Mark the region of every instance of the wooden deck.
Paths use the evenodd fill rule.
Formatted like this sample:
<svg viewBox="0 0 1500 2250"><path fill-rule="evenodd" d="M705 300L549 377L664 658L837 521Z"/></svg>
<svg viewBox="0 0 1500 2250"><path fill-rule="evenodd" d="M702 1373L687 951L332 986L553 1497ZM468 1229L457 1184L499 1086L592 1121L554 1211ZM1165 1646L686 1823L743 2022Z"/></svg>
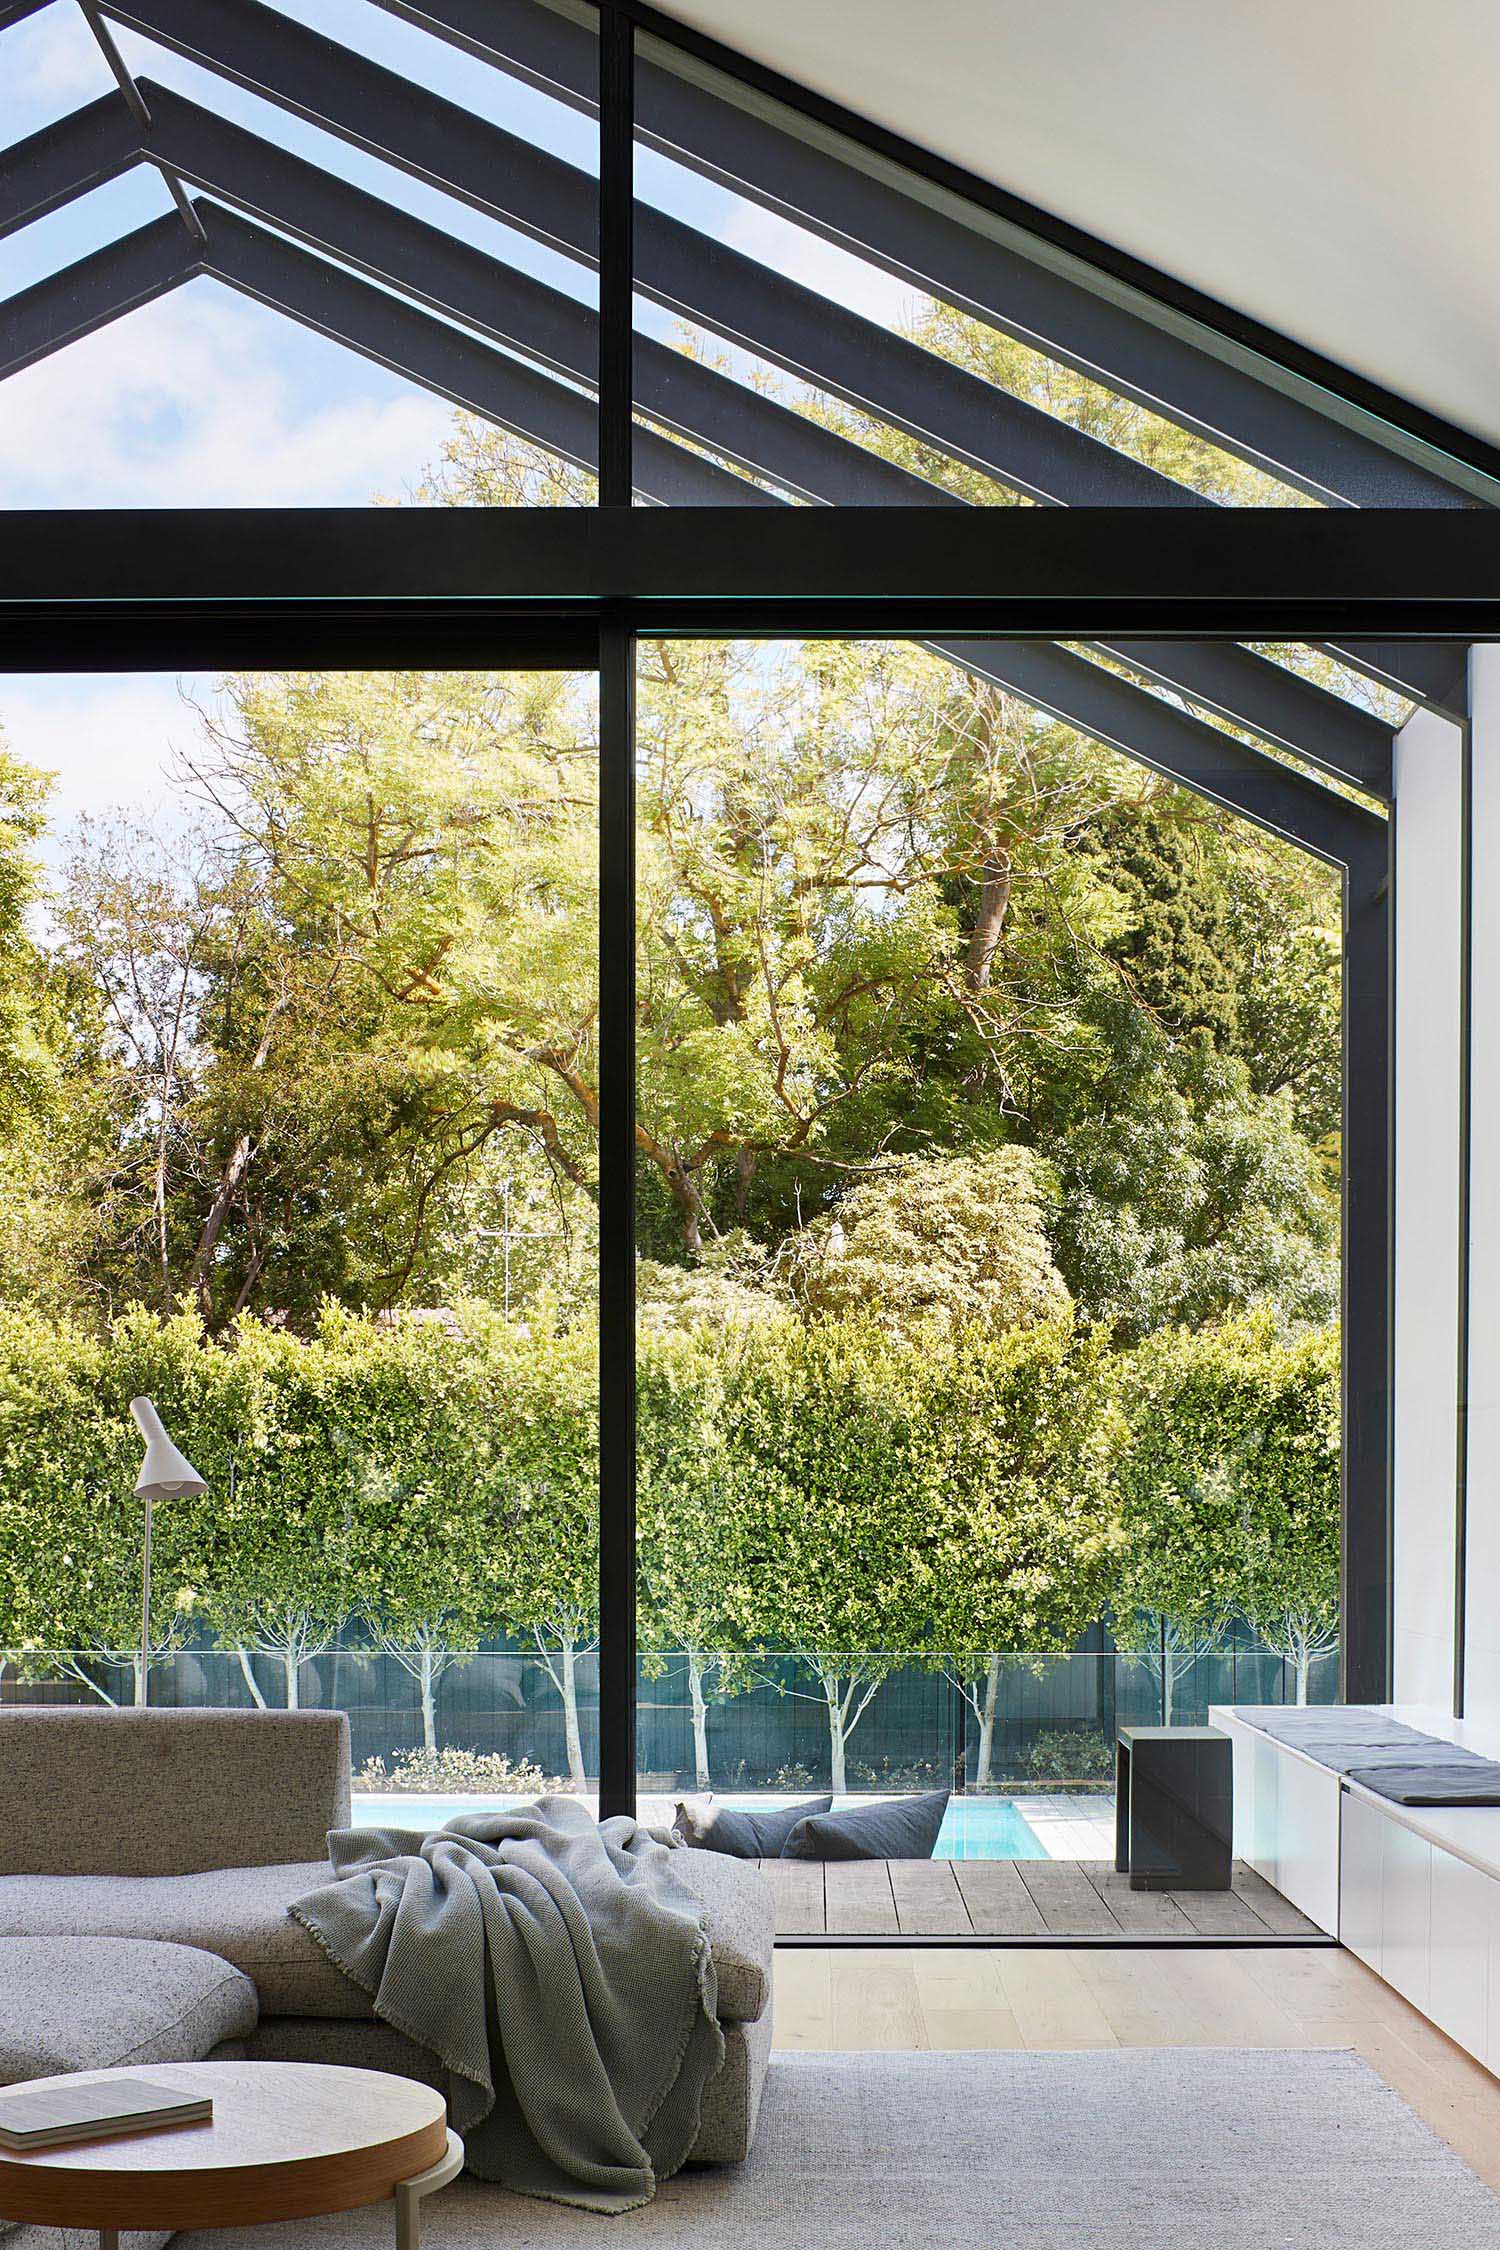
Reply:
<svg viewBox="0 0 1500 2250"><path fill-rule="evenodd" d="M1287 1940L1319 1936L1316 1926L1246 1865L1235 1862L1231 1891L1134 1891L1108 1860L807 1861L767 1860L757 1863L776 1894L778 1936L875 1935L1104 1938L1167 1941L1207 1937Z"/></svg>

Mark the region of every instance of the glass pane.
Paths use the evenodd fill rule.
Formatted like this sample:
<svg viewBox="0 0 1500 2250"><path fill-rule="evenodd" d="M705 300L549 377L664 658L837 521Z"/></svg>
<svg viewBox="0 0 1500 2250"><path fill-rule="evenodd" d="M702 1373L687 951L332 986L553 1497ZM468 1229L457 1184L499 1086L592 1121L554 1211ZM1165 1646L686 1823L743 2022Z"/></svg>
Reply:
<svg viewBox="0 0 1500 2250"><path fill-rule="evenodd" d="M1114 1741L1121 1725L1202 1723L1212 1703L1337 1696L1342 894L1328 864L1062 724L1013 685L1014 650L971 672L906 643L644 643L638 733L639 1779L644 1817L703 1821L706 1802L765 1817L812 1798L869 1819L884 1804L933 1822L915 1857L1113 1864ZM940 1930L965 1925L968 1908L946 1874L923 1892ZM857 1910L894 1929L893 1898L876 1884ZM877 1836L871 1858L912 1856Z"/></svg>
<svg viewBox="0 0 1500 2250"><path fill-rule="evenodd" d="M592 502L597 361L597 121L519 75L509 52L462 49L366 0L307 0L270 18L254 67L259 94L126 28L116 36L152 115L152 149L169 157L197 216L178 215L165 174L131 158L130 136L119 132L120 173L11 235L0 249L0 366L9 368L0 423L0 507L580 503ZM51 6L4 34L0 143L56 128L115 84L78 11ZM592 13L573 33L590 62L597 48ZM220 60L235 64L232 24Z"/></svg>
<svg viewBox="0 0 1500 2250"><path fill-rule="evenodd" d="M148 1694L152 1703L343 1707L352 1721L358 1803L418 1821L545 1787L593 1792L597 1770L597 1314L593 1084L597 986L597 707L594 675L405 672L0 679L0 1008L13 1067L0 1100L0 1387L8 1436L0 1493L0 1634L6 1699L139 1701L141 1510L131 1494L141 1454L126 1402L148 1394L210 1489L156 1511Z"/></svg>

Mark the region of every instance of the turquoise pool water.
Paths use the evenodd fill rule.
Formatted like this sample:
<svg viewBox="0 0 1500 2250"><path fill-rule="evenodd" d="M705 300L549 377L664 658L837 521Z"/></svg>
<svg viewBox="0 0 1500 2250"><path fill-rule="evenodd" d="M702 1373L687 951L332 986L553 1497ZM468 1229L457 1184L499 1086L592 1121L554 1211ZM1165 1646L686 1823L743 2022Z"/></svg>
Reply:
<svg viewBox="0 0 1500 2250"><path fill-rule="evenodd" d="M1049 1856L1022 1814L1008 1799L953 1797L950 1801L933 1857L944 1859L1043 1859ZM514 1800L430 1795L355 1796L353 1817L358 1825L393 1826L428 1831L468 1812L496 1808ZM768 1795L726 1796L725 1804L752 1809L792 1803L794 1798ZM841 1805L859 1803L859 1799L844 1798L836 1801Z"/></svg>

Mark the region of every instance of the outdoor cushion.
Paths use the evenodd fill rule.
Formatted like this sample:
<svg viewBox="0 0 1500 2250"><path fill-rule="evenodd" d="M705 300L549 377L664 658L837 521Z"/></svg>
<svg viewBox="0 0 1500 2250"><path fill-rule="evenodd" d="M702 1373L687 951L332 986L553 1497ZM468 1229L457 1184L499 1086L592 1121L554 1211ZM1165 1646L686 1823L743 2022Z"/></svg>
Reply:
<svg viewBox="0 0 1500 2250"><path fill-rule="evenodd" d="M802 1817L831 1810L832 1796L826 1794L783 1809L741 1810L726 1806L710 1798L690 1798L678 1801L674 1829L687 1845L740 1858L780 1858L789 1835Z"/></svg>
<svg viewBox="0 0 1500 2250"><path fill-rule="evenodd" d="M320 1950L308 1932L286 1912L291 1901L330 1881L328 1860L221 1870L176 1876L0 1876L0 1935L157 1938L219 1955L249 1976L259 1992L261 2013L362 2017L370 2015L369 2000Z"/></svg>
<svg viewBox="0 0 1500 2250"><path fill-rule="evenodd" d="M214 1954L175 1944L112 1937L79 1939L0 1937L0 2085L79 2070L202 2059L226 2042L243 2040L257 2021L256 1992L247 1977Z"/></svg>
<svg viewBox="0 0 1500 2250"><path fill-rule="evenodd" d="M349 1824L349 1721L343 1712L227 1709L162 1710L11 1706L0 1708L0 1876L34 1874L156 1876L322 1858L329 1829Z"/></svg>
<svg viewBox="0 0 1500 2250"><path fill-rule="evenodd" d="M891 1860L927 1859L932 1856L951 1792L943 1790L805 1818L794 1828L782 1852L784 1858L810 1860L886 1859Z"/></svg>
<svg viewBox="0 0 1500 2250"><path fill-rule="evenodd" d="M1350 1768L1348 1778L1395 1803L1413 1806L1500 1806L1500 1764L1474 1755L1460 1759L1456 1754L1448 1760Z"/></svg>

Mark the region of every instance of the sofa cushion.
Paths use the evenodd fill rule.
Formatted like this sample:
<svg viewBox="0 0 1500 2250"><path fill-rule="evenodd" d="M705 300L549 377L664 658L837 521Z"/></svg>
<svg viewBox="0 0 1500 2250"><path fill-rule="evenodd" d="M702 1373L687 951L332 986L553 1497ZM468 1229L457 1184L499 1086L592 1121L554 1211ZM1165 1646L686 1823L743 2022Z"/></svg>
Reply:
<svg viewBox="0 0 1500 2250"><path fill-rule="evenodd" d="M323 1858L329 1829L349 1824L349 1724L343 1712L212 1709L173 1710L0 1706L0 1876L29 1874L150 1876Z"/></svg>
<svg viewBox="0 0 1500 2250"><path fill-rule="evenodd" d="M159 1938L221 1956L253 1980L262 2012L322 2016L369 2017L369 1999L323 1954L307 1931L286 1912L291 1901L330 1881L327 1860L225 1869L175 1876L0 1876L0 1935Z"/></svg>
<svg viewBox="0 0 1500 2250"><path fill-rule="evenodd" d="M742 1858L779 1858L791 1832L803 1817L832 1809L832 1795L823 1795L780 1809L745 1810L728 1807L709 1797L686 1798L679 1801L673 1826L677 1835L690 1846Z"/></svg>
<svg viewBox="0 0 1500 2250"><path fill-rule="evenodd" d="M751 1863L719 1853L682 1847L676 1854L676 1869L706 1909L706 1924L717 1973L717 2014L723 2022L755 2022L765 2013L770 1997L775 1931L774 1900L769 1884Z"/></svg>
<svg viewBox="0 0 1500 2250"><path fill-rule="evenodd" d="M138 1939L0 1937L0 2085L77 2070L203 2059L217 2046L249 2035L257 2021L256 1993L250 1980L221 1957L186 1946Z"/></svg>
<svg viewBox="0 0 1500 2250"><path fill-rule="evenodd" d="M860 1859L910 1860L931 1858L949 1801L950 1791L942 1790L806 1818L796 1825L784 1848L784 1858L821 1861Z"/></svg>
<svg viewBox="0 0 1500 2250"><path fill-rule="evenodd" d="M130 1936L165 1939L218 1954L246 1973L257 1987L262 2015L370 2019L371 2000L326 1957L306 1929L286 1912L291 1902L331 1880L326 1860L287 1865L214 1870L191 1875L154 1877L0 1876L0 1936ZM718 1854L683 1849L677 1855L678 1869L707 1910L707 1925L718 1977L718 2014L725 2021L755 2021L762 2014L769 1996L775 1912L769 1887L753 1866Z"/></svg>

